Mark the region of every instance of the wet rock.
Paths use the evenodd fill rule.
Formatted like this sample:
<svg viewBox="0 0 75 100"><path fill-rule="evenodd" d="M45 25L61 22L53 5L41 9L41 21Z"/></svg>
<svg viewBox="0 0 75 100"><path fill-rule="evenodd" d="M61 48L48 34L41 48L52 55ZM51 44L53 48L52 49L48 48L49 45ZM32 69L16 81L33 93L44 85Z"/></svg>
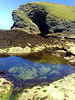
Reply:
<svg viewBox="0 0 75 100"><path fill-rule="evenodd" d="M0 55L1 57L5 56L3 57L7 56L12 55L16 54L14 55L20 55L18 56L25 54L33 53L35 52L39 52L46 49L47 51L51 53L57 57L64 57L68 56L67 57L75 54L75 40L73 39L69 39L61 40L60 38L56 37L50 37L52 36L46 37L42 37L38 35L27 34L26 32L18 30L10 30L8 31L0 32ZM72 60L71 61L72 63Z"/></svg>
<svg viewBox="0 0 75 100"><path fill-rule="evenodd" d="M62 57L66 56L66 51L64 50L56 50L54 51L56 55L57 54L60 56L58 57Z"/></svg>
<svg viewBox="0 0 75 100"><path fill-rule="evenodd" d="M75 56L71 55L70 57L65 57L63 58L72 64L75 64Z"/></svg>
<svg viewBox="0 0 75 100"><path fill-rule="evenodd" d="M32 98L37 99L38 98L39 99L54 100L74 100L75 96L75 74L71 74L73 75L70 75L66 77L64 77L64 78L59 80L52 83L48 86L42 86L44 87L39 86L39 85L34 87L30 89L25 89L25 91L29 91L25 93L24 91L21 96L20 95L19 100L23 100L25 97L26 100L30 99L34 99Z"/></svg>
<svg viewBox="0 0 75 100"><path fill-rule="evenodd" d="M51 54L57 57L61 57L62 56L58 53L52 52Z"/></svg>
<svg viewBox="0 0 75 100"><path fill-rule="evenodd" d="M66 51L69 52L74 55L75 55L75 41L71 40L70 41L66 41L64 47L64 49L68 50Z"/></svg>
<svg viewBox="0 0 75 100"><path fill-rule="evenodd" d="M4 74L5 76L5 71L0 71L0 74Z"/></svg>

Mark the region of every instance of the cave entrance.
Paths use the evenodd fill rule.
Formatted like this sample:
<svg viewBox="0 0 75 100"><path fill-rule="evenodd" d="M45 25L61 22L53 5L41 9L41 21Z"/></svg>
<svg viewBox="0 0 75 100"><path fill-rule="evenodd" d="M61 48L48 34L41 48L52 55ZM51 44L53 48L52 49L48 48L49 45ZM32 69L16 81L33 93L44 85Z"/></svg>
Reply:
<svg viewBox="0 0 75 100"><path fill-rule="evenodd" d="M31 18L34 23L38 26L41 32L42 37L43 36L48 33L48 30L46 28L46 22L45 24L46 20L46 16L48 14L45 12L37 11L39 12L35 12L32 18Z"/></svg>
<svg viewBox="0 0 75 100"><path fill-rule="evenodd" d="M55 33L59 32L59 33L63 32L63 29L58 29L54 30L54 32Z"/></svg>

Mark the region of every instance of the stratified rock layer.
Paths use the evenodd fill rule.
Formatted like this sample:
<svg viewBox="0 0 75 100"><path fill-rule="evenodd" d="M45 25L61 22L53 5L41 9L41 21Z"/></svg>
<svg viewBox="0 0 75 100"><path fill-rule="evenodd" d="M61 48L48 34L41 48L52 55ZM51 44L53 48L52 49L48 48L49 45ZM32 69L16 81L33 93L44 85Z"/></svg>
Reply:
<svg viewBox="0 0 75 100"><path fill-rule="evenodd" d="M45 2L40 2L40 3L39 2L35 2L35 3L27 3L27 4L22 5L18 8L18 10L15 11L13 11L12 15L13 15L14 24L12 28L14 28L14 27L18 27L18 28L26 28L28 26L29 27L29 30L33 30L38 33L39 32L39 29L43 35L47 34L47 33L57 33L57 32L72 32L72 33L75 33L75 18L74 17L75 15L73 14L73 18L72 19L70 19L68 17L64 17L62 18L58 16L60 12L64 10L60 10L59 13L56 11L56 13L58 13L58 15L52 12L52 10L51 9L54 9L55 10L55 8L58 10L59 10L59 9L56 8L56 7L59 7L59 5L58 4L53 4L53 6L52 7L55 7L55 8L50 8L48 7L49 6L48 3L45 3ZM72 8L71 6L69 7L64 5L61 5L61 8L60 9L62 9L63 8L64 9L64 6L65 6L65 10L66 8L72 10L75 9L75 7ZM67 11L66 15L65 15L65 11L64 11L64 16L70 16L71 11L69 14L68 11ZM30 21L31 20L31 26L27 20L29 20ZM33 25L33 23L36 23ZM37 29L38 31L36 31ZM48 5L48 6L45 5ZM51 5L51 3L50 4ZM18 13L18 12L20 12ZM56 5L57 5L57 6ZM56 7L55 6L56 6ZM63 12L62 12L63 13ZM36 25L35 25L36 24ZM39 27L39 28L38 27ZM33 32L33 31L32 31Z"/></svg>
<svg viewBox="0 0 75 100"><path fill-rule="evenodd" d="M29 19L27 17L23 12L18 10L14 10L12 14L14 22L13 26L11 28L19 30L23 30L24 31L29 33L27 34L39 34L40 32L39 27Z"/></svg>

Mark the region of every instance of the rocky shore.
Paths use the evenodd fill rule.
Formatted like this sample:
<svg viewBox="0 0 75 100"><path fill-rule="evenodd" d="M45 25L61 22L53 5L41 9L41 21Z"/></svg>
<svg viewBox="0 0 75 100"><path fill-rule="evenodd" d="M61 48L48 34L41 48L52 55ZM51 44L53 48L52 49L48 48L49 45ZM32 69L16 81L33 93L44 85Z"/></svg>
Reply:
<svg viewBox="0 0 75 100"><path fill-rule="evenodd" d="M46 83L36 86L35 86L32 88L21 89L18 87L17 86L15 90L13 87L14 87L12 83L11 82L6 80L7 79L1 78L0 79L0 94L1 92L0 97L0 99L3 100L75 100L75 74L70 74L72 75L69 75L52 83L48 84L44 84Z"/></svg>
<svg viewBox="0 0 75 100"><path fill-rule="evenodd" d="M40 35L36 35L28 34L26 32L18 30L8 30L6 31L0 32L0 54L16 55L18 55L18 56L26 54L26 55L32 53L38 52L47 49L45 50L51 53L51 54L57 56L55 57L60 57L60 56L62 57L69 62L73 64L75 64L75 37L74 39L75 34L71 33L74 35L73 38L69 36L69 38L67 32L65 37L64 33L60 33L59 35L57 34L53 34L42 37Z"/></svg>
<svg viewBox="0 0 75 100"><path fill-rule="evenodd" d="M14 23L10 30L6 30L0 29L0 57L11 56L11 55L15 56L28 57L37 57L45 54L52 55L57 58L62 58L69 64L73 65L75 71L75 15L74 11L75 7L68 6L50 3L42 2L35 2L31 3L28 3L19 7L18 10L13 10L12 15L14 22ZM36 86L35 86L32 88L28 88L28 87L24 89L17 87L15 89L11 82L4 78L0 77L0 100L75 100L75 74L71 74L73 75L68 75L63 78L56 81L52 83L48 84L43 84ZM3 74L6 71L0 71L1 74ZM66 10L65 9L66 15L64 12L64 7ZM55 10L52 9L57 9ZM60 8L61 6L61 10Z"/></svg>
<svg viewBox="0 0 75 100"><path fill-rule="evenodd" d="M7 56L12 55L23 56L21 55L28 56L28 55L35 56L40 55L47 52L56 57L61 57L65 59L68 63L69 64L73 64L71 65L75 66L75 37L74 39L75 34L73 37L71 37L66 34L66 36L62 33L55 35L57 34L53 34L42 37L39 35L35 35L27 34L26 32L18 30L9 30L5 31L0 31L0 56L6 55ZM17 96L16 94L14 98L16 98L15 100L47 100L74 100L75 96L75 83L74 85L75 81L75 74L73 74L65 77L64 78L49 84L48 86L44 85L40 86L36 86L30 89L24 89L23 91L17 90L21 92L18 93L17 91ZM5 91L7 90L5 88L0 92L2 93L2 97L6 99L7 97L5 93L5 92L1 92L3 91ZM12 94L7 93L9 94L9 98L13 98L14 93L13 91L12 93L11 88L10 89L6 91L9 91L11 91L11 92L10 93ZM6 79L4 79L0 78L1 80L1 81ZM3 83L1 87L4 87L4 85ZM8 84L5 80L4 83ZM12 87L11 86L9 83L9 87ZM7 100L9 100L8 98Z"/></svg>
<svg viewBox="0 0 75 100"><path fill-rule="evenodd" d="M71 74L73 75L70 75L66 77L64 77L64 78L54 82L50 84L48 85L50 86L36 86L30 89L25 89L21 96L20 96L18 100L75 100L75 74Z"/></svg>

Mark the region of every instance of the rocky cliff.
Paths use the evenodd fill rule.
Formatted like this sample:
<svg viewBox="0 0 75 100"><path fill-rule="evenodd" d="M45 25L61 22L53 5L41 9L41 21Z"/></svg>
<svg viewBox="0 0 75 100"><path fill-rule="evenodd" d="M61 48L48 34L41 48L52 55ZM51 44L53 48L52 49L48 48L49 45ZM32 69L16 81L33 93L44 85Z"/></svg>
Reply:
<svg viewBox="0 0 75 100"><path fill-rule="evenodd" d="M13 18L14 22L13 27L12 25L12 29L14 28L18 28L26 31L27 29L28 31L28 33L32 34L34 32L36 34L40 33L40 31L42 35L43 33L43 35L49 33L65 32L70 32L75 33L75 7L64 5L57 4L44 2L32 2L34 3L29 3L22 5L17 9L19 10L14 10L12 13Z"/></svg>

